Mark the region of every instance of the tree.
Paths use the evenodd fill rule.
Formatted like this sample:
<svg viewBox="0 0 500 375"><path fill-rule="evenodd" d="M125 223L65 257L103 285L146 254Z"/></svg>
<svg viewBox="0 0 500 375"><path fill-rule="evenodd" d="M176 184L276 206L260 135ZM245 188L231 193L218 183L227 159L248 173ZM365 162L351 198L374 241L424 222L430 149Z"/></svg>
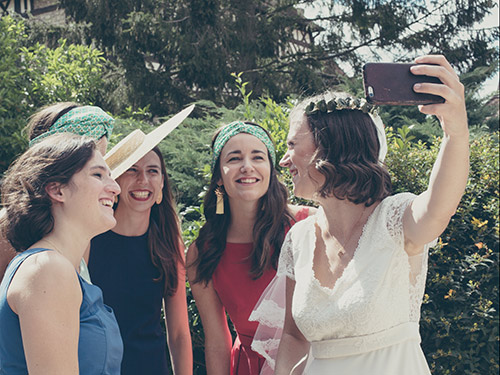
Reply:
<svg viewBox="0 0 500 375"><path fill-rule="evenodd" d="M164 1L62 0L62 5L76 21L89 23L89 37L106 51L107 57L121 66L129 84L128 97L134 106L144 107L149 104L153 115L165 115L194 100L205 99L229 106L235 106L237 93L232 87L231 72L243 72L251 90L258 97L265 93L280 103L291 93L309 94L337 84L343 73L337 66L342 63L357 73L368 55L372 59L389 56L393 60L407 60L423 52L443 52L463 73L479 67L493 65L499 49L492 45L499 35L497 29L477 30L473 27L485 17L495 5L491 0L402 1L344 0L335 1L315 0L278 0L265 2L254 0L170 0ZM297 9L297 6L321 5L321 15L307 21ZM310 40L322 29L318 43L302 48L295 42L297 31L302 31Z"/></svg>
<svg viewBox="0 0 500 375"><path fill-rule="evenodd" d="M24 21L8 16L0 17L0 173L4 172L15 157L21 153L27 146L28 142L23 130L30 115L42 106L59 101L75 101L84 104L94 104L97 99L97 94L102 84L102 69L103 60L101 52L91 47L66 43L65 39L60 39L56 48L50 48L38 43L30 44Z"/></svg>

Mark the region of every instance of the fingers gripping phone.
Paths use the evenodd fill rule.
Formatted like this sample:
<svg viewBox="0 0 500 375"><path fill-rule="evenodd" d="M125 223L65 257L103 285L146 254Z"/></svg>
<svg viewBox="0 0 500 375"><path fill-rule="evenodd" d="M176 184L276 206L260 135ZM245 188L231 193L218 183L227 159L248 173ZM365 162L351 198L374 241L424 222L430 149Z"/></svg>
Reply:
<svg viewBox="0 0 500 375"><path fill-rule="evenodd" d="M443 83L436 77L411 74L410 67L417 64L403 63L368 63L363 66L363 78L366 100L370 103L378 105L421 105L437 103L443 103L445 99L440 96L429 94L418 93L413 90L414 84L426 82L433 83Z"/></svg>

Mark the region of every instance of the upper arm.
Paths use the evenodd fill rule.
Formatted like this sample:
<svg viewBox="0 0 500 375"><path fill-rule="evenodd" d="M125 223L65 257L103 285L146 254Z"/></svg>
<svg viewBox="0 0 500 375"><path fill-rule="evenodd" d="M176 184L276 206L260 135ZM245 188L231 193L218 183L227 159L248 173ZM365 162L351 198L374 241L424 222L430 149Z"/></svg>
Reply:
<svg viewBox="0 0 500 375"><path fill-rule="evenodd" d="M189 325L187 312L186 289L186 273L184 265L180 261L177 265L178 286L176 291L173 295L164 297L165 305L165 314L167 330L169 337L173 337L181 335L187 335L190 337ZM183 253L184 246L182 244L180 251Z"/></svg>
<svg viewBox="0 0 500 375"><path fill-rule="evenodd" d="M194 283L191 281L196 279L197 274L196 267L191 265L198 255L198 251L195 242L189 247L187 255L188 271L187 271L193 296L201 318L205 334L206 341L213 341L214 345L223 345L228 334L230 335L224 307L211 281L206 286L204 282ZM222 343L220 338L223 338Z"/></svg>
<svg viewBox="0 0 500 375"><path fill-rule="evenodd" d="M409 256L415 255L422 252L425 245L436 239L446 228L449 222L450 218L449 214L443 213L440 215L431 214L428 210L428 196L429 192L425 191L414 199L406 208L402 220L404 238L405 250Z"/></svg>
<svg viewBox="0 0 500 375"><path fill-rule="evenodd" d="M202 282L196 283L192 282L197 277L196 267L192 265L198 254L195 242L188 248L187 258L188 270L187 274L190 281L191 290L197 306L202 322L205 339L205 354L207 374L229 374L230 370L230 356L232 343L232 339L227 322L225 309L211 281L206 285Z"/></svg>
<svg viewBox="0 0 500 375"><path fill-rule="evenodd" d="M176 292L170 296L164 296L165 324L166 324L168 345L172 361L173 370L175 374L192 374L193 361L192 356L192 347L190 330L187 311L186 290L186 277L184 263L179 261L177 267L178 286ZM183 259L184 256L184 245L179 247Z"/></svg>
<svg viewBox="0 0 500 375"><path fill-rule="evenodd" d="M29 374L78 374L78 348L80 317L80 308L82 300L82 293L76 272L68 260L53 251L32 255L21 265L13 279L7 295L8 302L12 309L19 317L23 343Z"/></svg>

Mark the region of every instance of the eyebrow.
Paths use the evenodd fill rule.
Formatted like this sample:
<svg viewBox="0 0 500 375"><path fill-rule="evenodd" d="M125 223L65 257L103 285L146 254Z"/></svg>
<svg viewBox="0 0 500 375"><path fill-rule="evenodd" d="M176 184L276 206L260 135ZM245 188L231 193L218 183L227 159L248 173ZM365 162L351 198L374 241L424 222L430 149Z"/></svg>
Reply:
<svg viewBox="0 0 500 375"><path fill-rule="evenodd" d="M240 150L235 150L227 153L226 156L228 156L234 154L240 154L243 152ZM266 154L265 152L261 150L256 149L251 151L252 154L258 154L263 153L261 154Z"/></svg>
<svg viewBox="0 0 500 375"><path fill-rule="evenodd" d="M159 165L154 164L152 165L147 165L144 167L145 169L150 168L154 168L161 169L161 166ZM130 167L134 167L138 168L139 167L135 164Z"/></svg>
<svg viewBox="0 0 500 375"><path fill-rule="evenodd" d="M102 165L95 165L90 168L91 171L96 169L101 170L107 173L111 172L109 168Z"/></svg>

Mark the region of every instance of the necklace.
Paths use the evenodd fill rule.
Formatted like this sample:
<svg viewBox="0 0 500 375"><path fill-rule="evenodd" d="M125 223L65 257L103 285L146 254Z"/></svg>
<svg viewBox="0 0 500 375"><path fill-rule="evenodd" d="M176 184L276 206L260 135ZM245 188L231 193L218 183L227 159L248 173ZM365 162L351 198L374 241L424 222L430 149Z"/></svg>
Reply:
<svg viewBox="0 0 500 375"><path fill-rule="evenodd" d="M62 253L51 241L47 239L43 239L43 241L44 241L50 245L52 249L60 254L62 254Z"/></svg>
<svg viewBox="0 0 500 375"><path fill-rule="evenodd" d="M345 238L344 244L343 244L334 236L331 233L328 229L325 229L325 230L329 237L333 239L339 244L340 248L336 255L340 258L343 257L346 253L345 247L350 243L354 234L362 219L367 208L366 205L361 212L358 218L349 233ZM326 225L326 228L328 228L328 225Z"/></svg>

